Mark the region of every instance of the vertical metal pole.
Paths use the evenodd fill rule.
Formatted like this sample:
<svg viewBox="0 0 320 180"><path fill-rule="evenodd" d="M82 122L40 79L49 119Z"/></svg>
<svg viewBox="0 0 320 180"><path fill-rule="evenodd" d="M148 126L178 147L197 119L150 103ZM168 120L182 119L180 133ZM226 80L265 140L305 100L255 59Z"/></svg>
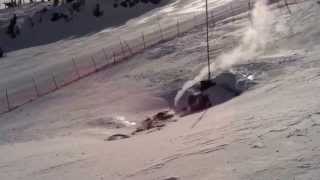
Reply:
<svg viewBox="0 0 320 180"><path fill-rule="evenodd" d="M5 92L7 105L8 111L11 111L11 108L8 94L8 89L6 88Z"/></svg>
<svg viewBox="0 0 320 180"><path fill-rule="evenodd" d="M211 76L210 61L210 51L209 36L209 21L208 17L209 19L208 14L208 0L206 0L206 26L207 34L206 32L207 38L207 59L208 63L207 61L208 65L208 79L209 81Z"/></svg>
<svg viewBox="0 0 320 180"><path fill-rule="evenodd" d="M80 74L75 61L73 57L72 59L73 65L76 73L78 77L79 80L80 78Z"/></svg>
<svg viewBox="0 0 320 180"><path fill-rule="evenodd" d="M36 83L36 81L34 77L32 77L33 82L35 91L36 92L36 96L39 97L40 97L40 95L38 87Z"/></svg>

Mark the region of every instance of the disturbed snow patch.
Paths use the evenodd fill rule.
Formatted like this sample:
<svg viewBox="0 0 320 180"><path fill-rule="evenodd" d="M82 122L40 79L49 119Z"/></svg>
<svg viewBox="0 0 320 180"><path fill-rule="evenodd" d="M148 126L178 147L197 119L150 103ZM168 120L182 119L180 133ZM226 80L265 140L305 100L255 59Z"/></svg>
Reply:
<svg viewBox="0 0 320 180"><path fill-rule="evenodd" d="M136 135L143 132L150 133L154 131L160 130L168 123L177 121L176 120L175 118L174 120L175 114L173 111L169 110L166 110L164 111L159 112L151 117L149 117L144 120L136 126L136 128L131 134L131 135L126 134L122 134L118 133L110 136L104 141L112 141L117 140L130 138L131 136Z"/></svg>
<svg viewBox="0 0 320 180"><path fill-rule="evenodd" d="M245 74L229 70L231 71L225 71L219 74L213 78L209 80L200 81L189 88L185 90L183 94L178 94L175 103L175 111L182 114L186 114L198 111L220 104L229 100L239 95L243 92L248 89L255 84L254 80L255 76L249 73Z"/></svg>
<svg viewBox="0 0 320 180"><path fill-rule="evenodd" d="M190 84L187 83L178 93L175 98L175 111L183 115L202 110L225 102L239 95L257 84L262 84L271 79L283 73L287 73L290 71L290 67L295 67L300 66L300 64L304 58L304 56L297 53L285 54L261 57L262 58L254 59L252 63L234 65L227 70L223 71L223 70L218 71L212 76L210 80L189 81Z"/></svg>
<svg viewBox="0 0 320 180"><path fill-rule="evenodd" d="M98 127L109 128L113 129L114 128L122 128L126 127L135 126L136 124L135 122L131 122L126 120L124 116L114 116L110 117L104 117L98 118L91 120L87 123L89 126Z"/></svg>

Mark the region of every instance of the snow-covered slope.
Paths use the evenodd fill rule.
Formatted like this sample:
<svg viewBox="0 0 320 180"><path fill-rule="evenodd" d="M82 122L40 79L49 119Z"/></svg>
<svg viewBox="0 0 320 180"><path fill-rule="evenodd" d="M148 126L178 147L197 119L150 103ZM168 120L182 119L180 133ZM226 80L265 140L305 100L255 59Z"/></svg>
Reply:
<svg viewBox="0 0 320 180"><path fill-rule="evenodd" d="M66 39L73 39L78 38L99 32L107 28L114 28L123 25L131 19L139 16L155 8L163 6L169 1L162 1L160 5L142 4L138 5L132 8L121 8L123 7L115 8L113 6L113 1L88 1L84 6L80 8L80 12L71 9L71 5L67 4L55 7L42 5L32 6L19 13L20 9L17 10L20 17L20 23L21 34L14 39L5 34L4 29L1 33L1 43L5 50L10 51L21 49L29 47L43 45ZM68 16L68 21L63 18L56 21L51 21L53 13L63 13ZM93 11L97 3L99 3L103 14L100 18L93 15ZM10 12L12 17L13 12ZM6 14L2 15L6 17Z"/></svg>
<svg viewBox="0 0 320 180"><path fill-rule="evenodd" d="M272 28L260 30L260 24L254 18L252 26L246 13L219 22L211 31L211 42L215 53L214 60L221 68L254 75L255 86L236 98L202 112L183 117L175 117L178 121L170 124L158 131L143 133L124 140L109 142L103 140L113 133L127 133L133 131L132 127L118 129L113 127L111 119L120 119L115 117L123 117L127 120L138 122L146 117L167 107L173 100L176 93L186 81L194 79L206 64L205 33L201 27L179 38L154 47L110 69L98 73L5 115L0 117L0 134L1 140L0 157L0 179L112 179L155 179L160 180L171 179L228 179L232 180L245 179L278 179L293 180L317 179L320 175L319 143L320 71L319 35L320 31L318 20L320 7L316 0L289 6L292 14L285 8L258 6L277 19L269 20L267 16L263 18ZM261 43L250 58L236 58L235 53L239 47L244 47L243 40L249 29L251 33L258 32L271 33L273 38L267 44ZM256 44L256 36L250 36L250 42ZM232 61L222 61L226 57L233 57Z"/></svg>
<svg viewBox="0 0 320 180"><path fill-rule="evenodd" d="M138 20L134 20L130 25L135 27L140 26L141 23L146 24L151 21L158 20L162 18L169 18L174 15L176 16L180 14L191 13L197 11L203 11L203 2L199 1L177 1L163 0L160 4L156 5L149 3L146 4L142 3L130 8L122 8L124 7L113 8L114 1L90 1L86 2L85 7L80 8L80 12L70 10L72 5L67 4L56 7L52 7L49 3L31 4L19 9L7 10L1 10L0 17L2 28L0 35L1 40L1 46L7 51L12 51L29 47L47 44L65 39L73 39L80 38L84 36L91 36L99 32L107 32L103 29L115 30L113 32L118 31L119 26L125 25L131 19L139 17ZM19 18L18 23L22 33L14 39L10 38L5 32L7 23L13 14L17 14ZM59 20L51 22L52 14L56 12L66 14L69 18L68 23L62 18ZM101 11L103 11L103 16L97 18L92 14L96 4L100 4ZM215 0L211 2L213 7L229 1Z"/></svg>
<svg viewBox="0 0 320 180"><path fill-rule="evenodd" d="M184 20L188 17L192 17L196 14L189 12L198 12L204 4L198 1L197 5L190 6L194 1L163 1L163 4L156 6L147 5L145 10L142 6L128 10L119 8L118 10L110 9L111 4L109 0L101 2L102 6L105 10L105 16L96 19L92 14L92 7L95 3L91 1L87 5L86 11L74 14L74 19L67 24L63 19L58 22L43 21L40 25L38 21L39 16L36 12L40 11L46 4L26 6L23 10L17 9L13 12L3 10L0 15L2 19L8 20L15 11L18 17L25 17L25 22L21 18L17 21L23 26L26 31L22 30L22 35L13 41L3 34L4 38L0 43L5 42L3 49L8 50L7 46L17 50L7 53L5 57L1 58L0 67L0 86L2 92L6 87L12 93L29 87L33 77L42 84L43 79L49 81L51 74L58 74L62 76L69 76L64 74L65 68L73 68L70 65L72 57L86 64L92 64L88 57L94 56L104 48L118 46L120 39L127 40L137 38L141 39L141 32L148 33L158 31L158 22L164 26L176 23L176 19ZM212 8L229 1L223 1L211 0ZM35 23L35 27L31 28L27 16L34 16ZM113 14L121 14L122 18L110 16L107 11L117 11ZM51 13L55 8L46 13L44 19L48 19ZM21 50L18 46L25 47L29 47ZM109 48L108 55L113 54ZM63 7L59 7L59 11L62 11ZM119 22L112 25L112 21ZM121 25L120 19L123 20ZM122 14L128 14L123 16Z"/></svg>

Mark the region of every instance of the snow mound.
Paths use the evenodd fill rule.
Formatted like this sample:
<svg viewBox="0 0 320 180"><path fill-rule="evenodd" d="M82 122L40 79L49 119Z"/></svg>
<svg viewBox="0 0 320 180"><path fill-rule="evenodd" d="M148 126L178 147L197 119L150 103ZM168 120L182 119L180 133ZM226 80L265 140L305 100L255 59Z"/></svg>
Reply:
<svg viewBox="0 0 320 180"><path fill-rule="evenodd" d="M220 104L225 102L237 96L254 85L254 78L255 78L253 74L247 74L247 75L234 71L232 73L231 69L230 71L225 71L219 74L213 78L209 81L201 81L189 88L176 100L175 105L175 111L182 114L189 113ZM192 107L197 106L199 107Z"/></svg>

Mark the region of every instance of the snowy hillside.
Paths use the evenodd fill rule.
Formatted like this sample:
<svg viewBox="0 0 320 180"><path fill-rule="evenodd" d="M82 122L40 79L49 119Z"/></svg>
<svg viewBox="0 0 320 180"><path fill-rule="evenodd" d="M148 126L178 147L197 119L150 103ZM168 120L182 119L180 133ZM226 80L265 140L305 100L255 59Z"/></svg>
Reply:
<svg viewBox="0 0 320 180"><path fill-rule="evenodd" d="M73 39L78 38L99 32L107 28L121 26L131 19L139 16L153 9L166 4L164 3L157 5L148 4L138 5L132 8L125 8L121 7L117 8L113 7L113 1L88 1L84 6L79 8L79 12L73 9L71 4L67 4L55 7L50 4L30 5L23 10L17 9L17 14L20 18L19 26L21 33L14 39L10 38L5 32L5 28L1 31L2 47L8 51L11 51L29 47L52 43L64 39ZM93 12L97 3L100 4L101 9L100 10L104 14L100 17L94 17ZM61 13L67 17L58 18L54 19L54 13ZM12 17L13 13L11 10L8 14L3 13L2 16Z"/></svg>
<svg viewBox="0 0 320 180"><path fill-rule="evenodd" d="M220 9L229 16L217 22L210 21L210 39L213 77L219 76L220 72L226 72L249 79L252 86L242 93L204 111L183 116L176 115L157 127L137 132L137 128L144 123L146 118L164 110L171 109L185 91L207 75L206 58L205 27L200 26L182 36L152 47L117 65L88 77L0 117L0 153L6 156L0 156L0 179L52 180L59 179L76 179L185 180L227 179L232 180L268 180L273 179L294 180L318 179L320 175L319 113L320 101L320 51L320 28L319 23L320 5L317 0L297 1L286 8L284 1L270 5L261 0L256 3L251 13L234 14L226 9ZM174 12L173 7L180 9L180 13L188 13L174 3L153 11L160 14ZM129 138L108 142L109 137L115 134L126 134ZM31 53L35 48L31 50L20 50L5 58L10 58L24 51ZM129 24L140 22L151 17L133 19ZM215 91L223 94L212 93L213 98L223 96L225 91ZM191 0L184 6L193 7ZM89 39L98 35L90 35ZM100 42L97 37L97 47Z"/></svg>
<svg viewBox="0 0 320 180"><path fill-rule="evenodd" d="M130 20L147 13L149 14L139 18L141 22L137 21L132 22L131 24L138 27L141 23L146 24L150 21L159 20L162 18L169 18L166 16L175 16L189 12L202 11L203 3L200 1L178 1L162 0L160 4L144 3L135 6L131 8L125 8L121 6L114 8L114 1L89 1L77 11L72 9L72 4L67 4L55 7L54 7L49 3L44 3L27 5L22 9L13 9L1 10L0 18L2 26L1 34L1 47L7 51L12 51L34 46L52 43L64 39L74 39L94 34L103 31L107 28L111 28L113 29L126 24ZM20 35L13 39L6 35L6 28L9 21L13 16L13 14L17 14L18 18L18 23L21 33ZM100 9L103 14L99 17L94 17L93 12L97 4L100 4ZM54 13L62 13L67 17L55 20L53 20ZM222 4L219 1L215 0L214 5ZM147 12L157 8L161 8L150 13ZM225 4L227 1L223 1Z"/></svg>
<svg viewBox="0 0 320 180"><path fill-rule="evenodd" d="M6 53L4 58L1 58L0 73L0 87L3 92L7 87L10 92L16 91L29 85L33 78L38 79L50 77L52 73L63 75L66 72L61 72L65 67L69 67L72 59L81 60L85 59L85 64L89 64L85 58L95 55L104 48L110 49L114 46L119 46L119 41L137 38L141 39L141 33L148 33L158 31L159 21L162 26L175 24L178 19L181 21L191 18L203 8L201 1L184 1L163 1L163 3L157 6L145 5L142 13L142 6L138 6L129 10L121 8L116 9L110 9L111 4L109 0L101 2L105 12L111 11L117 14L121 14L124 22L111 25L110 21L118 21L119 17L114 17L109 14L104 14L104 16L97 18L92 15L92 7L96 3L86 3L87 10L74 14L73 20L67 22L63 19L54 22L46 21L38 22L39 15L37 12L42 10L47 4L26 6L23 10L17 9L13 11L3 10L0 14L1 18L8 21L15 12L18 17L18 22L22 27L21 34L12 40L7 34L2 33L1 42L4 50L9 52ZM214 8L229 1L213 0L210 7ZM45 14L43 18L48 20L56 9L52 7ZM31 16L35 24L34 28L30 27L30 23L27 18ZM81 34L76 34L79 32L84 32ZM107 53L112 55L112 51ZM91 24L97 24L92 27ZM62 11L60 6L58 9ZM29 48L19 49L23 47Z"/></svg>

